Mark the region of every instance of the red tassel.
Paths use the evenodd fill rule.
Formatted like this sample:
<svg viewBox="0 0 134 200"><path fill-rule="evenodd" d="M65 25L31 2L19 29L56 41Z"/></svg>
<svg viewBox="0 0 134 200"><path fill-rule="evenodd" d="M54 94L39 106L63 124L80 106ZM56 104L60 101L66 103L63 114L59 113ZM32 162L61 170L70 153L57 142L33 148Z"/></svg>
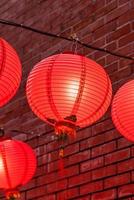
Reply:
<svg viewBox="0 0 134 200"><path fill-rule="evenodd" d="M62 176L64 175L64 158L63 160L64 153L64 149L62 146L59 151L59 158L60 156L59 161L59 175Z"/></svg>
<svg viewBox="0 0 134 200"><path fill-rule="evenodd" d="M58 162L59 162L59 176L63 176L64 174L64 162L63 158L60 158Z"/></svg>

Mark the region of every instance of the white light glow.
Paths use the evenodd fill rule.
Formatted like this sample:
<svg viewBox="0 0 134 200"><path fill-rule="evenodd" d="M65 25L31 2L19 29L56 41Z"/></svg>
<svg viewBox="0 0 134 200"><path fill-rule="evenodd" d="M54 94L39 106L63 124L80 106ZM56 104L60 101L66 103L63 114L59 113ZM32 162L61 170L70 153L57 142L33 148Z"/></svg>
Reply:
<svg viewBox="0 0 134 200"><path fill-rule="evenodd" d="M68 86L67 89L68 96L71 97L76 98L76 97L78 93L79 86L79 82L75 81L71 81L66 85Z"/></svg>

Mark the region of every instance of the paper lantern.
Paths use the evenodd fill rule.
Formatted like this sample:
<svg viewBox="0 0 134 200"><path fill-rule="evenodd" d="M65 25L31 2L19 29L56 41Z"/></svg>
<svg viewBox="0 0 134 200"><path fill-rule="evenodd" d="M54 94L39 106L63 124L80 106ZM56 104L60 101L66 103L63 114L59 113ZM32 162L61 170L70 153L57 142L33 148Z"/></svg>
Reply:
<svg viewBox="0 0 134 200"><path fill-rule="evenodd" d="M122 86L117 92L113 100L112 105L112 118L115 125L118 131L125 137L129 140L130 140L134 142L134 80L131 80Z"/></svg>
<svg viewBox="0 0 134 200"><path fill-rule="evenodd" d="M15 94L20 84L21 78L21 74L22 74L21 70L21 66L19 58L16 52L15 51L4 39L0 38L0 107L1 107L7 103Z"/></svg>
<svg viewBox="0 0 134 200"><path fill-rule="evenodd" d="M41 119L55 127L56 134L66 133L70 135L75 133L76 127L84 127L92 124L102 117L106 111L110 103L111 97L112 92L110 79L102 67L94 61L83 56L70 53L64 53L51 56L43 60L36 65L31 72L28 78L26 91L29 104L34 113Z"/></svg>
<svg viewBox="0 0 134 200"><path fill-rule="evenodd" d="M8 199L15 199L15 197L18 197L18 193L17 191L18 187L19 187L25 184L31 179L35 172L36 168L36 158L34 152L31 148L31 147L26 144L26 143L16 140L8 139L4 139L0 141L0 189L2 189L6 191L7 200Z"/></svg>

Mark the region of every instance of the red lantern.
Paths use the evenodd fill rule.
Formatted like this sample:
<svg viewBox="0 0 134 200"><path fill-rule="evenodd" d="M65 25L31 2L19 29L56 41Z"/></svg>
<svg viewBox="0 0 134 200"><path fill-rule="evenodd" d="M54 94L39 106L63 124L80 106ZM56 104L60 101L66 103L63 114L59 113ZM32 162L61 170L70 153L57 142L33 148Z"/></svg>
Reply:
<svg viewBox="0 0 134 200"><path fill-rule="evenodd" d="M110 103L112 90L111 87L111 83L109 77L101 66L92 60L80 55L65 53L51 56L43 60L36 65L31 72L28 79L27 84L27 95L28 101L34 113L41 119L54 126L57 134L64 134L74 135L76 127L84 127L90 125L100 119L106 111Z"/></svg>
<svg viewBox="0 0 134 200"><path fill-rule="evenodd" d="M92 60L80 55L70 54L58 54L47 58L38 63L31 72L27 82L27 95L28 101L33 111L38 117L54 126L59 127L63 126L68 127L68 123L70 123L69 129L70 128L74 129L74 126L84 127L89 125L93 123L99 119L106 111L110 103L111 97L111 84L108 76L102 67L98 64Z"/></svg>
<svg viewBox="0 0 134 200"><path fill-rule="evenodd" d="M112 118L115 125L117 129L121 134L129 140L133 141L134 143L134 80L132 80L122 86L117 92L113 100L112 107Z"/></svg>
<svg viewBox="0 0 134 200"><path fill-rule="evenodd" d="M22 74L21 70L21 66L19 58L17 54L13 48L4 40L0 38L0 107L1 107L7 103L15 94L20 84L21 78L21 74Z"/></svg>
<svg viewBox="0 0 134 200"><path fill-rule="evenodd" d="M25 184L31 179L35 172L36 166L36 160L34 152L26 143L20 141L9 139L4 139L0 141L0 189L1 189L5 190L7 195L7 199L15 199L19 195L17 191L17 188Z"/></svg>

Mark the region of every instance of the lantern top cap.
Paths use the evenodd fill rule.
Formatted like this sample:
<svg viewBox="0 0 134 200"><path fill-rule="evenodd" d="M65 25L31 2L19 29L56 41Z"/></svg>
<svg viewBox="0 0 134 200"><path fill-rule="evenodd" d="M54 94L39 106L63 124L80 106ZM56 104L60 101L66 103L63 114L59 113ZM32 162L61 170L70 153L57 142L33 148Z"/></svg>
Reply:
<svg viewBox="0 0 134 200"><path fill-rule="evenodd" d="M80 53L76 53L72 51L64 51L58 54L69 54L81 56L87 57L85 55ZM57 54L52 54L55 55Z"/></svg>

